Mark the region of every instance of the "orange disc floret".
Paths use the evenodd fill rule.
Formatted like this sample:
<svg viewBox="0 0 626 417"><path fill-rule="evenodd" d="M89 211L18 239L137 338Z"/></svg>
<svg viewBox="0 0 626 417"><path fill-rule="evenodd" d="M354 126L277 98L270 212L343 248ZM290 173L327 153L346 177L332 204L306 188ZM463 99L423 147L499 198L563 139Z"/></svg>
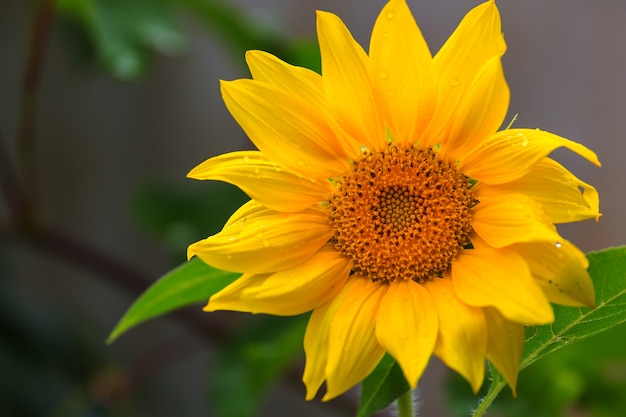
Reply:
<svg viewBox="0 0 626 417"><path fill-rule="evenodd" d="M471 230L471 209L477 202L472 193L469 178L456 169L454 165L440 160L433 149L419 149L413 146L403 150L395 144L389 144L382 152L365 152L362 158L354 162L352 174L338 180L337 188L328 204L330 220L335 232L333 239L335 246L340 252L354 260L354 272L364 275L376 281L413 280L421 283L435 276L441 276L454 259L458 251L470 242L469 237Z"/></svg>

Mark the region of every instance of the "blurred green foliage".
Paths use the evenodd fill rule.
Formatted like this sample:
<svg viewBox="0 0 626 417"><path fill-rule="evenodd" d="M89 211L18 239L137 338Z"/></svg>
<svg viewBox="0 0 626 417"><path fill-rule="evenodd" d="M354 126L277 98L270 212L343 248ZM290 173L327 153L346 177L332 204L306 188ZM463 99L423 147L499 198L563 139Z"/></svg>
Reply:
<svg viewBox="0 0 626 417"><path fill-rule="evenodd" d="M292 317L257 316L238 327L230 339L219 346L214 365L209 372L209 400L211 408L215 410L220 417L249 417L257 415L259 409L268 390L303 351L302 342L308 317L307 315ZM301 373L301 369L297 369L298 377Z"/></svg>
<svg viewBox="0 0 626 417"><path fill-rule="evenodd" d="M97 416L113 415L119 411L122 416L128 409L128 404L123 401L110 402L106 412L98 396L98 387L106 385L113 392L125 378L122 372L113 372L107 359L103 353L101 340L93 340L83 331L85 323L78 317L66 315L50 309L46 305L19 303L23 299L17 282L21 275L8 266L1 251L0 259L0 416L55 416L74 417L90 415Z"/></svg>
<svg viewBox="0 0 626 417"><path fill-rule="evenodd" d="M209 236L221 230L224 224L231 214L250 199L244 193L234 186L222 182L186 180L185 184L177 183L159 183L155 182L144 184L136 193L132 203L132 210L133 218L142 229L166 245L172 253L172 257L177 263L186 258L186 249L189 244Z"/></svg>
<svg viewBox="0 0 626 417"><path fill-rule="evenodd" d="M319 50L315 41L307 39L295 40L281 34L274 26L264 25L246 15L245 11L223 0L58 0L57 4L59 19L71 42L83 56L99 65L116 78L123 80L133 80L145 74L150 68L154 53L175 54L186 50L187 40L181 23L183 16L190 16L206 26L210 34L220 38L232 52L243 59L243 52L252 49L259 49L270 52L293 64L320 70Z"/></svg>

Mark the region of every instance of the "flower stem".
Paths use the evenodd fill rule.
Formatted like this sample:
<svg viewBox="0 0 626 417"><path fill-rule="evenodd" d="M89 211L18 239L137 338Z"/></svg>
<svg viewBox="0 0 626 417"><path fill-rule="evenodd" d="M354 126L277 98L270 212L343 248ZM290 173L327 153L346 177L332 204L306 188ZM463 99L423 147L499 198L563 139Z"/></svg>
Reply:
<svg viewBox="0 0 626 417"><path fill-rule="evenodd" d="M474 411L471 417L482 417L486 412L500 392L504 387L506 383L502 381L499 381L493 385L485 396Z"/></svg>
<svg viewBox="0 0 626 417"><path fill-rule="evenodd" d="M413 397L413 390L409 390L401 396L396 400L397 416L400 417L414 417L414 412L413 408L414 404Z"/></svg>

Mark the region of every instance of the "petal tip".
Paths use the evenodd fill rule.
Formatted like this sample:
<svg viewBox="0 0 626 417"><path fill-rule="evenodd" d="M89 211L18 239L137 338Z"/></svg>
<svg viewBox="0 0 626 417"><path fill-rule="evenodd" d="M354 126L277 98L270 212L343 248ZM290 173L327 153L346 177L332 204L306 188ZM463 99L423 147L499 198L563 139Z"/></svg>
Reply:
<svg viewBox="0 0 626 417"><path fill-rule="evenodd" d="M197 244L195 243L193 244L188 246L187 251L187 261L190 261L196 254L194 247Z"/></svg>

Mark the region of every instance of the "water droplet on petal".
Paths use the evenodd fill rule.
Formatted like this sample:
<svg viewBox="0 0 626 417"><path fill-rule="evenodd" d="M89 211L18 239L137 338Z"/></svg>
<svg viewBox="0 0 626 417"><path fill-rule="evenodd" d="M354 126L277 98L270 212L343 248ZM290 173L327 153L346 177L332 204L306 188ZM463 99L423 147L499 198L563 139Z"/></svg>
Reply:
<svg viewBox="0 0 626 417"><path fill-rule="evenodd" d="M245 155L247 156L243 156L242 161L242 162L247 163L248 163L250 159L249 156Z"/></svg>
<svg viewBox="0 0 626 417"><path fill-rule="evenodd" d="M380 70L379 73L379 77L382 79L387 79L388 77L388 72L384 70Z"/></svg>
<svg viewBox="0 0 626 417"><path fill-rule="evenodd" d="M452 87L457 87L460 83L459 79L455 77L455 78L452 79L450 84L451 84Z"/></svg>
<svg viewBox="0 0 626 417"><path fill-rule="evenodd" d="M527 137L524 137L521 142L521 144L523 147L527 146L529 142Z"/></svg>
<svg viewBox="0 0 626 417"><path fill-rule="evenodd" d="M386 17L390 20L394 18L395 16L395 11L393 10L389 10L387 13Z"/></svg>
<svg viewBox="0 0 626 417"><path fill-rule="evenodd" d="M299 167L301 167L305 165L304 161L300 160L297 160L296 163Z"/></svg>
<svg viewBox="0 0 626 417"><path fill-rule="evenodd" d="M561 242L557 242L559 241L555 242L555 247L557 248L561 248L562 246Z"/></svg>

